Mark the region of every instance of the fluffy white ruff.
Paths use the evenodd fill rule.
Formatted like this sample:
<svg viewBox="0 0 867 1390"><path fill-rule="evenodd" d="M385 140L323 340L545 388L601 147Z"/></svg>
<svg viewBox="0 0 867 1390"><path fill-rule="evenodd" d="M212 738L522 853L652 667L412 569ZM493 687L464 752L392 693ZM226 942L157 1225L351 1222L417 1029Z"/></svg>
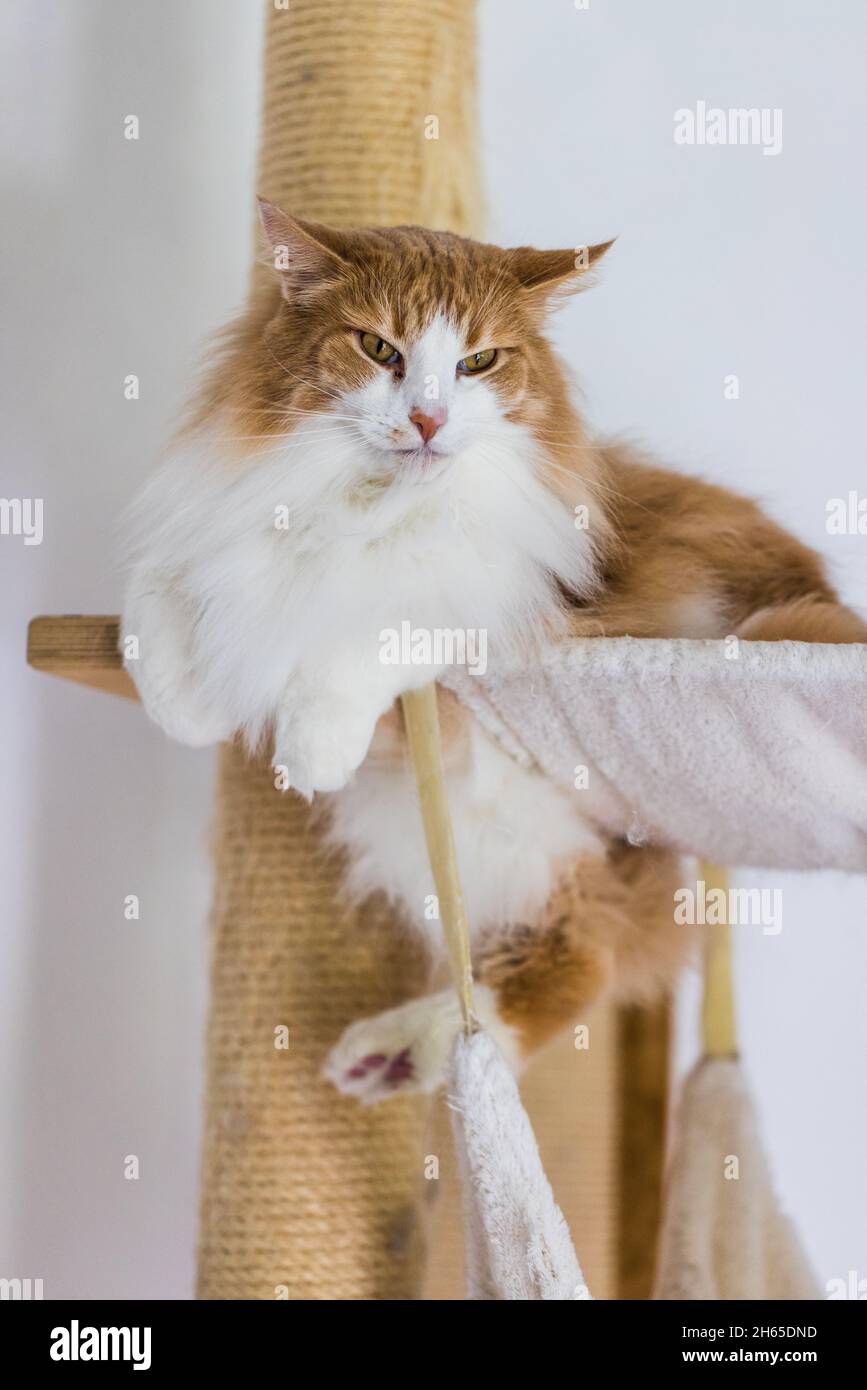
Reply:
<svg viewBox="0 0 867 1390"><path fill-rule="evenodd" d="M591 541L539 479L530 432L503 420L490 422L477 445L428 467L384 461L351 428L326 412L244 459L216 427L180 444L144 493L139 508L140 540L124 616L124 634L139 636L140 657L127 662L149 713L174 736L191 743L211 742L240 729L254 745L276 722L277 758L290 766L290 782L306 791L340 786L364 755L376 720L400 691L423 684L438 674L437 668L381 663L381 633L409 620L415 628L486 630L489 654L502 666L560 612L554 577L585 593L596 583ZM311 759L326 763L321 780L311 779Z"/></svg>
<svg viewBox="0 0 867 1390"><path fill-rule="evenodd" d="M368 1103L412 1092L430 1093L439 1087L445 1079L450 1053L461 1027L460 1010L452 989L418 999L370 1018L358 1021L347 1028L327 1059L324 1073L343 1093ZM502 1052L514 1068L518 1063L518 1043L513 1031L499 1019L494 994L487 987L477 985L474 990L476 1014L479 1022L499 1043Z"/></svg>
<svg viewBox="0 0 867 1390"><path fill-rule="evenodd" d="M516 763L479 728L473 725L466 769L446 774L460 872L472 933L494 926L533 921L544 908L564 868L586 853L603 854L604 847L584 817L586 792L569 793L554 786L548 779ZM406 908L413 923L426 934L433 950L440 950L443 928L431 909L434 890L412 770L378 767L369 761L340 793L330 799L329 838L349 850L347 887L358 900L379 889Z"/></svg>

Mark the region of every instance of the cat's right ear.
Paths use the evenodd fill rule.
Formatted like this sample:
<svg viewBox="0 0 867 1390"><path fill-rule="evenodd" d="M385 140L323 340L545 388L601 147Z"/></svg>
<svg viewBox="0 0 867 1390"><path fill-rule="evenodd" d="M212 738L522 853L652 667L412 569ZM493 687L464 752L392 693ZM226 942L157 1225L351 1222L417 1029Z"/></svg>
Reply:
<svg viewBox="0 0 867 1390"><path fill-rule="evenodd" d="M565 299L587 287L593 280L592 274L601 259L614 243L610 241L594 245L586 245L564 250L541 250L531 247L519 247L506 252L509 267L523 288L529 305L544 313L562 303Z"/></svg>
<svg viewBox="0 0 867 1390"><path fill-rule="evenodd" d="M348 264L340 253L340 234L319 224L299 221L259 196L258 204L261 223L270 248L270 261L279 276L283 295L289 303L309 303L319 290L338 279Z"/></svg>

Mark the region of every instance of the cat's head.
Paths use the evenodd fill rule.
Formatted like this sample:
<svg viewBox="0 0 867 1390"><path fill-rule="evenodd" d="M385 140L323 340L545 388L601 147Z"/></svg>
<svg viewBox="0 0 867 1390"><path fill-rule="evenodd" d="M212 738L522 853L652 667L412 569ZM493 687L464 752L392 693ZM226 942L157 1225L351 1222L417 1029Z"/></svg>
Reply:
<svg viewBox="0 0 867 1390"><path fill-rule="evenodd" d="M564 250L506 249L416 227L340 230L296 219L260 199L261 219L282 293L281 309L264 324L256 388L272 430L284 409L288 428L306 414L331 413L335 428L351 433L372 471L412 479L438 473L468 450L483 448L509 424L551 427L552 409L565 408L563 382L543 332L546 314L556 301L580 288L609 244Z"/></svg>

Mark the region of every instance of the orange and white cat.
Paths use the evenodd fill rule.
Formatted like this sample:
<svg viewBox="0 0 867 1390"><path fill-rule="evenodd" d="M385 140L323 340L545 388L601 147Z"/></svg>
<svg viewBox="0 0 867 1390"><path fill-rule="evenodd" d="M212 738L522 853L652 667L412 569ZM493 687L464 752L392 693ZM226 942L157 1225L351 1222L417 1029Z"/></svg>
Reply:
<svg viewBox="0 0 867 1390"><path fill-rule="evenodd" d="M608 246L575 251L506 250L418 227L340 230L298 221L263 202L260 211L277 273L227 335L194 414L140 500L141 539L127 597L123 631L139 638L139 658L128 664L149 713L170 735L201 745L243 734L253 748L267 744L287 783L308 798L326 793L330 837L347 851L347 888L359 896L384 891L426 933L425 900L433 891L412 779L404 758L395 698L443 673L443 664L417 664L406 650L383 660L384 632L484 632L489 667L533 662L543 645L573 636L619 635L865 641L866 625L835 599L818 558L742 498L586 437L561 365L543 330L552 305L581 286ZM515 1060L569 1022L605 988L645 993L670 977L686 943L670 914L676 862L662 851L605 843L586 797L579 804L535 772L518 766L443 693L450 800L472 927L481 1019ZM327 1071L341 1088L366 1100L438 1084L459 1022L452 994L444 991L353 1025L336 1044Z"/></svg>

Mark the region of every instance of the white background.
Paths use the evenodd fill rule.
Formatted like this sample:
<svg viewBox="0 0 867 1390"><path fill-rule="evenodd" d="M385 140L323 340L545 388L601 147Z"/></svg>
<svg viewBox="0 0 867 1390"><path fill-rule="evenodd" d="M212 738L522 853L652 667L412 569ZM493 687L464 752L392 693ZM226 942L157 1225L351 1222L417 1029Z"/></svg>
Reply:
<svg viewBox="0 0 867 1390"><path fill-rule="evenodd" d="M248 266L260 72L261 8L258 0L40 0L3 0L0 33L7 116L0 139L4 239L2 495L45 498L45 540L39 548L0 537L3 654L0 1041L0 1276L44 1277L46 1297L190 1297L196 1221L213 755L170 746L134 706L27 671L23 661L27 619L38 612L117 612L121 590L116 521L169 430L202 339L242 301ZM687 0L592 0L587 12L564 0L483 0L482 109L493 240L569 246L620 234L599 287L566 309L556 332L581 381L592 421L640 437L669 462L762 497L774 515L827 555L847 598L867 609L867 540L826 535L825 501L865 485L864 424L866 10L858 0L730 0L724 6ZM862 1064L867 1053L867 883L833 876L785 878L782 935L739 934L738 987L744 1045L779 1186L824 1280L867 1271L867 1125ZM783 109L783 149L677 147L672 140L674 110L698 102ZM693 1045L695 989L685 990L681 1054ZM127 112L141 117L140 142L121 138ZM141 400L123 400L126 373L141 376ZM138 893L142 919L124 920L123 898ZM123 1180L125 1155L139 1155L141 1180ZM739 375L741 399L724 400L723 377Z"/></svg>

